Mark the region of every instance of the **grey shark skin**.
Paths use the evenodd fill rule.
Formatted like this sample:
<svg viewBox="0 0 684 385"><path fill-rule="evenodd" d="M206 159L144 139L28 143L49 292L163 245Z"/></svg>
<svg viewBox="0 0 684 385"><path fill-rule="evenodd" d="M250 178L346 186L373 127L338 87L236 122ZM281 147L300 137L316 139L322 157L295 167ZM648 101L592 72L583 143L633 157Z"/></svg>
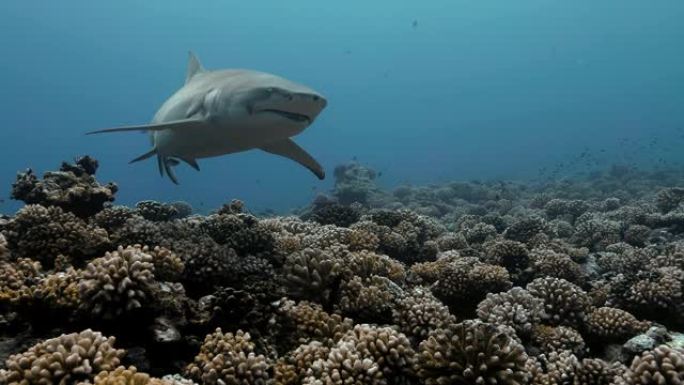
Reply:
<svg viewBox="0 0 684 385"><path fill-rule="evenodd" d="M320 164L290 138L300 133L311 124L328 103L323 96L310 88L275 75L257 71L241 69L230 69L211 71L204 69L194 54L190 52L185 84L161 105L150 124L112 128L94 131L86 134L131 131L146 131L150 133L152 150L131 161L131 163L157 156L160 175L167 174L174 183L179 184L173 169L181 160L199 171L198 159L257 149L291 159L308 168L320 179L324 179L325 174Z"/></svg>

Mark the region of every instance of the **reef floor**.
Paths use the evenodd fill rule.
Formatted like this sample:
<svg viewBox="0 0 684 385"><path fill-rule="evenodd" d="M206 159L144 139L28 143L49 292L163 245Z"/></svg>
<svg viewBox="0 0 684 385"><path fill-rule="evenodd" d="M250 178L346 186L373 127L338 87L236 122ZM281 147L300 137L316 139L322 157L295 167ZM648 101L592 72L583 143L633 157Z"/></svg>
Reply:
<svg viewBox="0 0 684 385"><path fill-rule="evenodd" d="M114 205L117 185L96 180L97 160L85 156L39 177L29 170L18 174L11 197L26 203L16 214L0 218L0 384L167 385L326 384L521 384L684 384L684 186L684 173L677 170L641 171L624 167L543 183L501 182L455 182L426 186L403 186L387 192L377 186L375 171L356 163L336 167L334 189L291 216L253 216L239 200L228 203L209 215L195 215L188 203L144 201L133 207Z"/></svg>

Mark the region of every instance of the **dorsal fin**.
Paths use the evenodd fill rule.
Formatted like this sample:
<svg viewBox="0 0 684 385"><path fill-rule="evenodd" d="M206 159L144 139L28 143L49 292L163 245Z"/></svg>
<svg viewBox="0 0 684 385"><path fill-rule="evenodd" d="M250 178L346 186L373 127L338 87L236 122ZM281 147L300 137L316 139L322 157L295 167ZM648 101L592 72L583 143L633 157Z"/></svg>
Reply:
<svg viewBox="0 0 684 385"><path fill-rule="evenodd" d="M192 51L189 51L189 58L185 81L186 85L196 74L204 72L205 70L196 56Z"/></svg>

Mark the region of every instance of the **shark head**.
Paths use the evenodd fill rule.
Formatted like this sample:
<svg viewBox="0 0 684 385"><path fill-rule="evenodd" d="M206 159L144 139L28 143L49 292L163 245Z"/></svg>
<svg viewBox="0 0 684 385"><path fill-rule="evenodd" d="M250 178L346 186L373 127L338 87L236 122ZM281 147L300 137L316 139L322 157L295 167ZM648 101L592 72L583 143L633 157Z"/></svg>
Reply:
<svg viewBox="0 0 684 385"><path fill-rule="evenodd" d="M326 98L319 93L307 87L272 74L251 71L243 74L243 78L247 79L237 94L233 88L233 94L229 101L224 102L230 104L230 108L224 110L234 119L241 114L250 125L269 127L276 127L284 135L288 137L299 134L307 127L311 125L327 104Z"/></svg>

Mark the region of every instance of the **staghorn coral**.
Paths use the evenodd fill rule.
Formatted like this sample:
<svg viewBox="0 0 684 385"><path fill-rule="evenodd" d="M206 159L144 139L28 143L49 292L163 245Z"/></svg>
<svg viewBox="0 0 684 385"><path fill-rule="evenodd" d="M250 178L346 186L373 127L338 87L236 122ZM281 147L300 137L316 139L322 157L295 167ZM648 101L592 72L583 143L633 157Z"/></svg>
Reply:
<svg viewBox="0 0 684 385"><path fill-rule="evenodd" d="M525 366L527 359L524 349L509 336L499 331L494 324L469 321L434 330L420 345L415 369L418 376L425 385L450 384L508 384L512 385L525 384L527 380L526 370Z"/></svg>
<svg viewBox="0 0 684 385"><path fill-rule="evenodd" d="M590 303L590 298L581 288L566 280L557 278L548 277L546 278L537 278L527 285L527 289L530 294L541 299L544 303L544 320L554 325L578 326L584 322Z"/></svg>
<svg viewBox="0 0 684 385"><path fill-rule="evenodd" d="M154 275L153 257L140 247L130 247L124 248L120 246L115 252L107 252L104 257L96 258L87 265L82 273L82 277L79 282L80 297L82 301L80 308L85 312L92 315L110 319L139 308L154 296L154 292L158 284Z"/></svg>
<svg viewBox="0 0 684 385"><path fill-rule="evenodd" d="M618 340L625 340L646 330L650 325L646 322L640 322L630 313L620 309L608 307L600 307L595 309L587 316L586 327L591 334L605 340L611 341Z"/></svg>
<svg viewBox="0 0 684 385"><path fill-rule="evenodd" d="M679 385L684 383L684 351L671 348L665 345L661 345L652 350L649 350L634 358L630 366L623 375L618 378L615 385Z"/></svg>
<svg viewBox="0 0 684 385"><path fill-rule="evenodd" d="M0 373L0 380L4 380L9 384L71 384L83 380L91 380L98 372L112 370L117 367L125 352L119 349L114 348L115 337L104 337L101 333L88 329L78 333L63 334L55 338L49 339L35 345L23 353L10 356L7 362L7 368L5 372Z"/></svg>
<svg viewBox="0 0 684 385"><path fill-rule="evenodd" d="M456 318L450 314L449 309L433 296L427 288L417 287L407 294L398 300L393 308L393 319L399 330L415 341L421 341L426 338L431 331L439 328L443 328L452 323L456 323Z"/></svg>
<svg viewBox="0 0 684 385"><path fill-rule="evenodd" d="M27 205L21 209L13 219L5 226L4 233L13 256L30 258L38 260L47 267L51 267L56 257L61 254L73 257L85 257L96 253L106 247L109 241L106 231L89 225L73 214L65 211L58 207L45 207L38 205Z"/></svg>
<svg viewBox="0 0 684 385"><path fill-rule="evenodd" d="M194 358L193 362L186 367L186 374L190 378L208 385L264 385L270 383L270 373L269 368L271 364L265 356L254 353L255 345L251 340L250 335L239 330L234 334L228 332L224 333L218 327L213 333L206 336L198 354Z"/></svg>
<svg viewBox="0 0 684 385"><path fill-rule="evenodd" d="M72 213L81 218L87 218L102 210L105 204L114 200L114 196L118 190L117 185L111 182L105 185L98 183L94 176L98 166L98 161L88 156L76 158L75 164L63 163L59 171L49 171L44 174L42 180L38 179L31 169L17 175L16 181L12 185L11 197L22 201L28 204L39 204L46 207L55 206Z"/></svg>
<svg viewBox="0 0 684 385"><path fill-rule="evenodd" d="M485 322L510 326L520 335L529 335L532 331L533 327L541 322L544 310L544 306L542 300L533 296L523 289L519 287L514 287L508 291L496 294L487 294L487 297L478 305L477 310L478 317Z"/></svg>

